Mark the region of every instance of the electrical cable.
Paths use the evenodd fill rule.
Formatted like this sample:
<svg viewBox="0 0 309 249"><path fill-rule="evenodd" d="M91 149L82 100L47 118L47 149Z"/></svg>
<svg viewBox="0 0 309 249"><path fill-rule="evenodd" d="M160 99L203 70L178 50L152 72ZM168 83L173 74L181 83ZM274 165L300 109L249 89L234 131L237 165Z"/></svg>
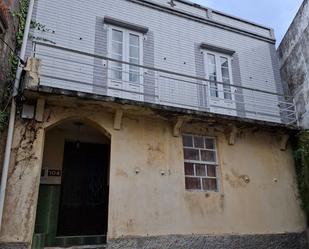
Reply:
<svg viewBox="0 0 309 249"><path fill-rule="evenodd" d="M22 65L26 65L25 64L24 60L23 60L16 54L14 49L10 47L11 46L0 37L0 40L13 52L14 56L16 56L19 60Z"/></svg>
<svg viewBox="0 0 309 249"><path fill-rule="evenodd" d="M17 57L22 65L25 65L25 62L17 55L12 47L9 47L11 46L0 37L0 39L13 53L15 57ZM6 110L8 106L10 101L12 100L13 96L12 94L11 94L8 100L8 101L5 106L3 110L1 111L5 111Z"/></svg>

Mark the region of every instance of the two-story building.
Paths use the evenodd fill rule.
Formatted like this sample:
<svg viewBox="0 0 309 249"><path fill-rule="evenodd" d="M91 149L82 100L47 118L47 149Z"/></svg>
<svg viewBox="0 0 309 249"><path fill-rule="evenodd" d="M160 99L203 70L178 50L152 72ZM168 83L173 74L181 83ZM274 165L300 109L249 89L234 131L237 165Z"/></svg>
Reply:
<svg viewBox="0 0 309 249"><path fill-rule="evenodd" d="M280 76L273 29L183 0L116 0L94 1L65 0L59 1L35 0L32 18L38 28L32 31L27 43L28 62L22 81L23 96L16 121L7 180L0 238L0 245L6 248L89 246L93 248L232 248L306 248L306 223L300 204L295 176L292 149L288 139L298 130L293 99L286 95Z"/></svg>

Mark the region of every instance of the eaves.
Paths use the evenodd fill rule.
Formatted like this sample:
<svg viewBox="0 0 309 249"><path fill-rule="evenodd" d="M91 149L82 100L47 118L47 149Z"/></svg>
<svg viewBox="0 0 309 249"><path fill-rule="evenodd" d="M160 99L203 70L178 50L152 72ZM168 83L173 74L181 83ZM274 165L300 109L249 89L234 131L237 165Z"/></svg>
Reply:
<svg viewBox="0 0 309 249"><path fill-rule="evenodd" d="M170 14L175 15L192 20L197 22L206 24L215 27L219 28L236 33L247 36L274 44L276 43L276 40L265 36L263 36L257 33L243 29L238 28L233 26L207 18L204 18L200 16L181 10L175 9L171 7L165 6L164 5L147 0L125 0L127 1L145 6L154 9L165 12Z"/></svg>

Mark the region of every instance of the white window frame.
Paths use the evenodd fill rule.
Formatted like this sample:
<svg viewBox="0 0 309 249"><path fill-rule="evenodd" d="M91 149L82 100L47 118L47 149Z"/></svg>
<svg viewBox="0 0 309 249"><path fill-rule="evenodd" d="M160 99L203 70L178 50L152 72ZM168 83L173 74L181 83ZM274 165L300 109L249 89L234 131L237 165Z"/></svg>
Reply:
<svg viewBox="0 0 309 249"><path fill-rule="evenodd" d="M200 189L186 189L186 191L195 192L220 192L220 178L218 154L217 143L217 138L213 136L206 136L200 135L183 133L182 136L191 136L192 138L192 147L186 146L185 146L183 142L183 150L186 149L192 149L199 150L199 156L201 159L201 150L205 150L215 152L215 154L216 160L213 162L209 161L195 160L184 159L184 174L185 178L200 178ZM199 148L194 146L194 137L200 137L213 140L214 148L214 149ZM203 187L203 179L215 179L216 181L216 186L217 186L216 190L204 190ZM196 173L196 168L195 164L200 164L205 165L205 170L206 176L197 176ZM185 163L189 163L194 164L194 176L185 174ZM209 176L208 175L207 170L207 165L210 165L215 166L215 177Z"/></svg>
<svg viewBox="0 0 309 249"><path fill-rule="evenodd" d="M211 96L210 91L210 82L208 82L209 88L209 94L210 98L215 100L219 99L227 102L231 102L235 101L235 97L234 94L235 90L233 87L232 66L232 58L230 55L209 50L205 50L204 52L205 56L204 60L205 62L205 69L207 81L209 79L208 58L208 54L213 55L215 56L216 68L217 75L215 76L217 77L216 81L219 82L223 82L223 78L222 74L220 58L222 57L227 58L228 61L229 71L230 89L231 99L227 98L224 98L224 94L223 89L224 91L224 87L223 85L218 83L217 85L218 93L218 97L214 96Z"/></svg>
<svg viewBox="0 0 309 249"><path fill-rule="evenodd" d="M108 87L119 89L118 91L112 90L111 92L116 94L117 97L131 98L129 93L126 94L126 90L131 92L131 89L137 89L136 92L139 92L141 97L139 100L143 100L143 75L144 71L143 68L139 67L139 82L133 82L129 81L129 64L122 64L122 80L112 78L111 61L107 62L108 68ZM129 40L130 38L130 34L135 35L139 37L139 65L143 65L143 46L144 36L142 33L134 31L113 25L108 24L107 26L108 32L107 57L112 59L112 31L115 30L123 32L122 60L129 63L129 58L130 44ZM119 96L118 95L119 92Z"/></svg>

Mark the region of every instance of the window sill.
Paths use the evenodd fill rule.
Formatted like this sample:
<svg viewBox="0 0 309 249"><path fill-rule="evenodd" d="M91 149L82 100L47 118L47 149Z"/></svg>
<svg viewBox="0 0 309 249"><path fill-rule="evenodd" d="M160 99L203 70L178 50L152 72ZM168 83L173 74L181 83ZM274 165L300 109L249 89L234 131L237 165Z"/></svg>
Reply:
<svg viewBox="0 0 309 249"><path fill-rule="evenodd" d="M218 190L214 191L210 191L209 189L209 191L203 190L191 190L185 189L185 192L190 193L197 193L202 194L200 193L205 194L223 194Z"/></svg>

